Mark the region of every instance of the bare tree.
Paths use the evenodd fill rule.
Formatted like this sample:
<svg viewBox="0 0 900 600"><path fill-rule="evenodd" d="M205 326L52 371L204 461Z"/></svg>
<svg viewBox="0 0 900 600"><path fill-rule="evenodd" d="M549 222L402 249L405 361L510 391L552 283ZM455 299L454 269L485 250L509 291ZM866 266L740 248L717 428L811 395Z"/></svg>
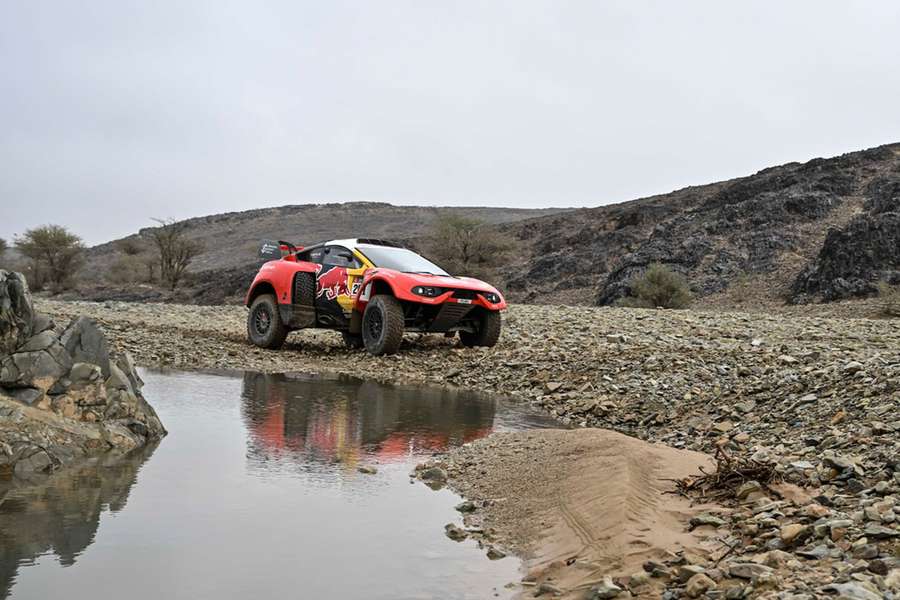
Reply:
<svg viewBox="0 0 900 600"><path fill-rule="evenodd" d="M428 241L429 255L437 262L452 272L452 274L482 276L490 275L494 268L503 264L515 242L503 233L488 228L485 222L455 213L441 215L434 223Z"/></svg>
<svg viewBox="0 0 900 600"><path fill-rule="evenodd" d="M82 264L84 246L80 237L69 232L66 228L56 225L47 225L28 230L21 236L15 238L15 248L32 262L30 270L36 287L41 287L46 279L52 284L54 292L67 287Z"/></svg>
<svg viewBox="0 0 900 600"><path fill-rule="evenodd" d="M6 240L0 237L0 268L4 268L4 256L8 247Z"/></svg>
<svg viewBox="0 0 900 600"><path fill-rule="evenodd" d="M203 243L187 238L186 233L186 223L172 220L154 219L160 226L148 231L159 253L159 263L160 279L174 290L183 277L185 271L195 257L203 251Z"/></svg>

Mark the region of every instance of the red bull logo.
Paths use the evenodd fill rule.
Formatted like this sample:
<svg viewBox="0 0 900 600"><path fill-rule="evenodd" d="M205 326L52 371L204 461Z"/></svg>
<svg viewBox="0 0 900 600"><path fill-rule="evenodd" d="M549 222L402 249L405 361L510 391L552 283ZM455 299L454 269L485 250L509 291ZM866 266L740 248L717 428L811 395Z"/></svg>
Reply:
<svg viewBox="0 0 900 600"><path fill-rule="evenodd" d="M352 297L356 292L359 286L359 281L353 283L352 287L348 287L347 282L348 280L347 269L342 267L330 267L326 272L322 269L327 267L317 266L317 290L316 297L320 298L324 295L325 299L329 301L334 301L340 296Z"/></svg>

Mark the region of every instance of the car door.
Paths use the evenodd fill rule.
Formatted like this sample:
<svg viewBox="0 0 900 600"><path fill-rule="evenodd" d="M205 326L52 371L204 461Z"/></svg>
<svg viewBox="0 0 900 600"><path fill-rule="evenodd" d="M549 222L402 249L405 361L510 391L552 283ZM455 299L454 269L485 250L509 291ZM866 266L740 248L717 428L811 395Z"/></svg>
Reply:
<svg viewBox="0 0 900 600"><path fill-rule="evenodd" d="M345 324L349 319L353 304L353 298L365 269L360 261L347 247L332 245L323 248L320 261L321 266L317 272L317 284L316 307L318 314L325 316L326 320L330 317L337 325Z"/></svg>

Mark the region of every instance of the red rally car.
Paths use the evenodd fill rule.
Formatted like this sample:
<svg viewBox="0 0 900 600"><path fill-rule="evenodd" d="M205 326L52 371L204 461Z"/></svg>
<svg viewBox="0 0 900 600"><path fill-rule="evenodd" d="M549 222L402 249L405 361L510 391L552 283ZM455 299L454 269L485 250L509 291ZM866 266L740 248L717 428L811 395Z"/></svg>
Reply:
<svg viewBox="0 0 900 600"><path fill-rule="evenodd" d="M306 247L297 247L285 242L265 242L259 254L268 259L257 274L245 299L249 312L247 324L248 336L253 344L267 348L280 348L290 330L306 328L320 328L340 331L346 344L354 348L365 347L373 356L397 352L405 331L453 334L457 332L465 346L494 346L498 340L501 329L500 311L507 307L505 300L494 287L477 279L452 276L425 258L402 246L384 240L366 239L347 239L325 242Z"/></svg>

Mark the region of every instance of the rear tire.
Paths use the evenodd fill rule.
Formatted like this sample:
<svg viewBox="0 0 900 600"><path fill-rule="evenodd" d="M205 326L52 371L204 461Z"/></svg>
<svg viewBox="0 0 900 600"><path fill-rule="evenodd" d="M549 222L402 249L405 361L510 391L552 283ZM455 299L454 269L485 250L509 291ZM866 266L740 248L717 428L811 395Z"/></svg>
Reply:
<svg viewBox="0 0 900 600"><path fill-rule="evenodd" d="M283 345L288 333L288 329L282 321L274 295L265 294L257 297L251 305L247 322L248 337L251 342L260 347L271 349L278 349Z"/></svg>
<svg viewBox="0 0 900 600"><path fill-rule="evenodd" d="M469 347L477 346L492 347L496 344L500 336L502 324L501 316L499 311L484 311L481 318L478 323L477 330L475 333L464 331L459 332L460 339L462 344Z"/></svg>
<svg viewBox="0 0 900 600"><path fill-rule="evenodd" d="M362 321L362 340L367 351L373 355L393 354L398 350L402 341L404 329L404 314L400 302L392 296L386 295L376 295L367 304Z"/></svg>

